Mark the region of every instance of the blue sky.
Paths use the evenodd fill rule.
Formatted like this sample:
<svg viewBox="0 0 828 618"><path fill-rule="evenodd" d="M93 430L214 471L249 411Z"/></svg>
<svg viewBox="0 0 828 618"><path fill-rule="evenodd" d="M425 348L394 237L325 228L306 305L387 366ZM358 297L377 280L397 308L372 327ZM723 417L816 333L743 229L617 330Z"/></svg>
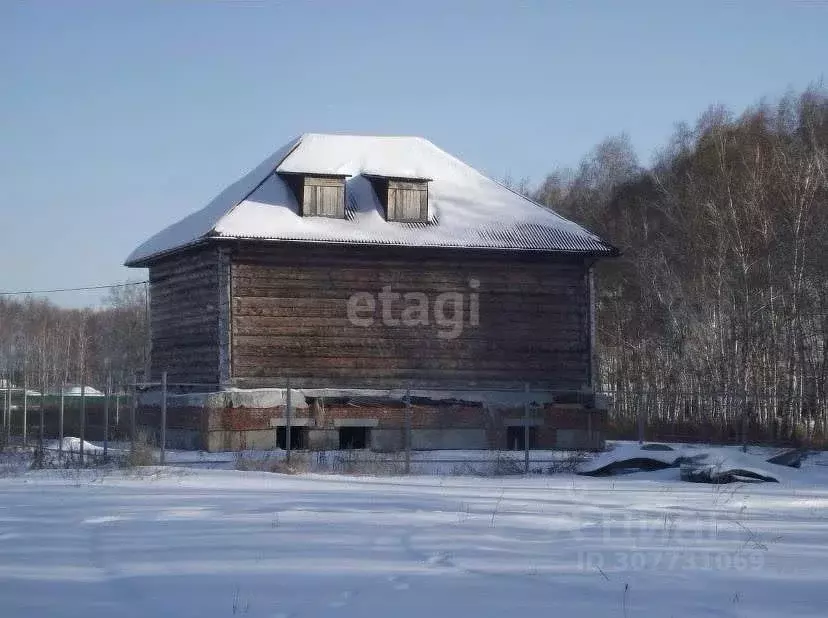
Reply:
<svg viewBox="0 0 828 618"><path fill-rule="evenodd" d="M146 271L122 268L124 257L148 236L208 202L211 197L295 135L308 131L422 135L491 176L538 179L558 165L573 165L603 137L627 131L645 163L681 120L692 122L708 105L719 102L739 111L764 96L773 98L826 77L828 62L828 5L818 2L704 2L409 1L137 2L42 2L0 2L0 291L65 287L145 278ZM51 296L57 302L73 306L96 302L100 295L76 293Z"/></svg>

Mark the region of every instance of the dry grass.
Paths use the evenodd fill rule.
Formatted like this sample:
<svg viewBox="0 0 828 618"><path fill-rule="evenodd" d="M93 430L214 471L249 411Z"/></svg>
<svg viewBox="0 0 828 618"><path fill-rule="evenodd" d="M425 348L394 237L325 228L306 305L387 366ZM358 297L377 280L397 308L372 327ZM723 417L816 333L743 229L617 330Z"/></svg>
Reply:
<svg viewBox="0 0 828 618"><path fill-rule="evenodd" d="M388 476L397 476L405 473L405 453L375 453L370 451L356 450L345 450L337 453L331 460L330 472L353 475Z"/></svg>
<svg viewBox="0 0 828 618"><path fill-rule="evenodd" d="M285 459L285 453L281 451L273 451L263 455L259 454L255 456L244 452L237 453L235 457L235 469L245 471L260 471L285 474L295 474L311 472L354 475L388 476L405 474L405 453L377 453L361 450L348 450L334 453L299 451L292 451L290 464Z"/></svg>
<svg viewBox="0 0 828 618"><path fill-rule="evenodd" d="M129 451L123 463L124 467L131 468L146 466L151 466L157 464L153 448L151 446L149 436L145 431L139 431L136 436L134 442Z"/></svg>
<svg viewBox="0 0 828 618"><path fill-rule="evenodd" d="M242 471L258 471L285 474L295 474L309 472L311 468L311 457L310 453L302 452L292 452L291 457L291 462L287 462L283 453L279 451L273 451L261 456L255 457L243 452L237 453L235 459L235 469Z"/></svg>
<svg viewBox="0 0 828 618"><path fill-rule="evenodd" d="M489 466L489 469L486 475L491 476L507 476L524 474L525 470L525 465L522 456L519 458L516 456L498 451L494 456Z"/></svg>

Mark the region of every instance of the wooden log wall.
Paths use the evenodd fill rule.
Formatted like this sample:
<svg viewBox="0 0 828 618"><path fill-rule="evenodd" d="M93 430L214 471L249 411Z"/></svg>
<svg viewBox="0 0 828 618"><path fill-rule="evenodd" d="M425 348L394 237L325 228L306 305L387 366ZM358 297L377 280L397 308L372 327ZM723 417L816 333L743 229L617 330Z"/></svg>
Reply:
<svg viewBox="0 0 828 618"><path fill-rule="evenodd" d="M231 376L238 386L280 386L288 375L296 387L512 387L524 381L553 389L579 389L589 383L589 290L587 268L583 260L518 253L337 246L238 244L232 252L231 283ZM398 293L422 292L428 300L428 325L413 326L384 323L378 295L386 285ZM463 302L462 329L454 339L445 336L456 327L436 324L434 306L439 294L446 292L461 293ZM348 318L348 298L363 291L376 297L373 325L356 325ZM401 318L403 298L389 304L392 320ZM479 303L479 325L472 324L471 304L474 293ZM359 316L371 315L364 307Z"/></svg>
<svg viewBox="0 0 828 618"><path fill-rule="evenodd" d="M220 304L219 283L220 273L218 248L213 246L180 254L153 264L149 269L150 292L151 358L152 379L158 380L162 371L168 371L168 382L213 383L219 382L219 316Z"/></svg>

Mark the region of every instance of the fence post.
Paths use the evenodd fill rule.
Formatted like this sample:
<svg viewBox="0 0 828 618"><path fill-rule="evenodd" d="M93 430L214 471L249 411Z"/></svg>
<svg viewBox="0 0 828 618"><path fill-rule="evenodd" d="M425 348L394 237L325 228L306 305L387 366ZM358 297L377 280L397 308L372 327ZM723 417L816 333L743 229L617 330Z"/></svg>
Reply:
<svg viewBox="0 0 828 618"><path fill-rule="evenodd" d="M138 395L138 385L137 372L133 376L132 394L130 410L130 446L131 452L135 452L136 440L136 423Z"/></svg>
<svg viewBox="0 0 828 618"><path fill-rule="evenodd" d="M741 449L743 453L747 453L747 445L748 439L747 435L748 431L748 424L749 416L748 412L747 399L746 394L743 401L741 416L741 443L742 441Z"/></svg>
<svg viewBox="0 0 828 618"><path fill-rule="evenodd" d="M45 419L44 415L45 399L45 392L46 386L44 377L41 390L40 399L39 430L39 447L42 453L43 446L44 434L44 425Z"/></svg>
<svg viewBox="0 0 828 618"><path fill-rule="evenodd" d="M117 391L115 394L115 430L116 434L119 434L120 422L120 391L122 388L122 375L117 386Z"/></svg>
<svg viewBox="0 0 828 618"><path fill-rule="evenodd" d="M291 456L291 422L292 410L291 389L290 378L287 378L286 385L286 412L285 437L286 457L286 461L289 465Z"/></svg>
<svg viewBox="0 0 828 618"><path fill-rule="evenodd" d="M7 414L8 413L6 392L9 387L9 382L8 378L2 378L0 380L5 390L2 390L3 419L3 432L5 433L6 428L8 423L8 419Z"/></svg>
<svg viewBox="0 0 828 618"><path fill-rule="evenodd" d="M637 422L638 428L637 426L638 440L640 445L643 445L644 441L645 428L644 413L644 406L641 401L638 402L639 410L638 408Z"/></svg>
<svg viewBox="0 0 828 618"><path fill-rule="evenodd" d="M12 408L11 385L10 381L11 379L11 373L9 373L9 381L7 381L6 385L7 407L6 405L7 413L7 421L5 429L6 431L6 443L8 443L10 439L11 430L12 414Z"/></svg>
<svg viewBox="0 0 828 618"><path fill-rule="evenodd" d="M85 383L85 372L81 371L81 377L82 381L81 386L81 392L80 413L81 417L80 432L79 457L79 462L82 467L84 464L84 447L85 435L86 417L85 394L86 390Z"/></svg>
<svg viewBox="0 0 828 618"><path fill-rule="evenodd" d="M107 377L107 383L104 401L104 426L103 455L105 461L108 454L109 419L109 405L111 394L112 386L111 373L109 373Z"/></svg>
<svg viewBox="0 0 828 618"><path fill-rule="evenodd" d="M167 406L167 372L163 371L161 379L162 400L161 403L161 412L160 459L160 464L165 466L166 452L166 428Z"/></svg>
<svg viewBox="0 0 828 618"><path fill-rule="evenodd" d="M410 474L411 454L411 445L412 441L411 437L412 427L412 415L410 389L407 389L404 401L405 405L405 473L406 475Z"/></svg>
<svg viewBox="0 0 828 618"><path fill-rule="evenodd" d="M530 468L530 443L529 409L530 405L529 400L529 383L525 383L524 412L523 428L524 442L524 473L528 475Z"/></svg>
<svg viewBox="0 0 828 618"><path fill-rule="evenodd" d="M65 393L65 383L61 383L59 410L59 446L58 444L59 456L58 461L62 463L63 453L64 429L64 415Z"/></svg>
<svg viewBox="0 0 828 618"><path fill-rule="evenodd" d="M2 390L8 388L8 383L4 378L0 377L0 384L2 384L3 389L0 389L0 394L2 394L3 418L3 425L2 429L5 434L5 429L7 421L6 420L6 397L5 390Z"/></svg>
<svg viewBox="0 0 828 618"><path fill-rule="evenodd" d="M23 386L23 425L22 432L23 446L25 447L28 442L28 434L27 430L28 418L28 386L27 373L24 367Z"/></svg>

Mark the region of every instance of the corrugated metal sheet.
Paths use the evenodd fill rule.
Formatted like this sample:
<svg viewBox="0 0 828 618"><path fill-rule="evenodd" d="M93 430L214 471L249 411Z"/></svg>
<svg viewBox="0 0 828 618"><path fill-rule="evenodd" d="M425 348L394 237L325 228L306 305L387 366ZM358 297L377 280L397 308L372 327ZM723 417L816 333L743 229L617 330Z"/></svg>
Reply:
<svg viewBox="0 0 828 618"><path fill-rule="evenodd" d="M225 238L342 244L359 244L422 247L468 248L510 250L539 251L609 255L617 253L613 247L597 238L581 236L569 232L534 224L518 225L508 228L472 228L461 234L455 234L450 237L427 234L428 228L436 223L404 223L399 225L408 228L408 233L389 235L366 233L358 234L336 233L286 233L276 238L266 234L256 234L225 236Z"/></svg>

